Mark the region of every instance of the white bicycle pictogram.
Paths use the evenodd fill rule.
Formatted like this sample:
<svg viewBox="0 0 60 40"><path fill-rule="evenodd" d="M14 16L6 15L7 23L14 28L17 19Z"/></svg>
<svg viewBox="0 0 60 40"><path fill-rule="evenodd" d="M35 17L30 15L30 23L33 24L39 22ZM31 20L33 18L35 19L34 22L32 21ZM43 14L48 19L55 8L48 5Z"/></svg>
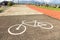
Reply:
<svg viewBox="0 0 60 40"><path fill-rule="evenodd" d="M25 19L24 22L23 20L21 24L17 24L13 25L8 28L8 33L12 35L18 35L23 34L26 30L26 25L29 26L35 27L39 27L45 29L52 29L53 27L53 25L51 23L47 22L39 22L36 20L31 21L27 22L26 21ZM16 33L15 31L15 33L10 30L13 28L15 28L16 31L17 30L18 31L22 26L24 28L23 31L19 32ZM33 25L31 24L29 23L33 23ZM18 27L16 28L14 27Z"/></svg>

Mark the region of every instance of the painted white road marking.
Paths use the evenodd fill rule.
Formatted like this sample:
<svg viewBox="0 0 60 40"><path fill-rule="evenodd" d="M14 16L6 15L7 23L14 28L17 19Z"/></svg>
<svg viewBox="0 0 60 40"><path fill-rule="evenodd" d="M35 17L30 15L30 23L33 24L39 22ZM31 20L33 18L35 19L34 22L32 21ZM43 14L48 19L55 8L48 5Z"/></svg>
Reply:
<svg viewBox="0 0 60 40"><path fill-rule="evenodd" d="M53 25L51 23L47 22L39 22L36 20L31 21L27 22L24 21L26 20L22 21L22 23L20 24L13 25L8 28L8 33L12 35L18 35L23 34L26 30L26 26L25 25L31 26L34 27L39 27L44 29L48 29L48 30L53 28ZM13 33L10 31L12 27L13 29L16 25L17 26L16 30L19 30L20 27L24 27L24 30L22 32L18 33ZM47 26L48 25L51 27L47 28L48 27L44 27L42 26ZM32 25L27 23L35 23Z"/></svg>

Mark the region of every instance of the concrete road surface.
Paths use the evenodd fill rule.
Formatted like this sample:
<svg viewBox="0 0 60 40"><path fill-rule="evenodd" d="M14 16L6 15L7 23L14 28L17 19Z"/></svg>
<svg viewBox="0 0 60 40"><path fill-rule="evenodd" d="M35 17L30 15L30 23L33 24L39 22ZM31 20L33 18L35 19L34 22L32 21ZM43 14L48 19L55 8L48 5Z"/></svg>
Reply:
<svg viewBox="0 0 60 40"><path fill-rule="evenodd" d="M33 15L25 15L11 16L1 16L0 19L0 40L60 40L60 20L55 19L45 15L42 14L38 15L40 14L35 14ZM51 22L49 23L53 24L54 28L50 30L43 29L39 27L35 27L29 26L25 27L27 28L26 32L20 35L17 35L15 36L8 33L8 28L13 25L18 24L19 24L24 20L29 21L33 20L37 20L41 22ZM26 25L25 24L25 26L26 26ZM22 27L22 29L23 29L23 28ZM17 31L16 30L16 32L17 32Z"/></svg>
<svg viewBox="0 0 60 40"><path fill-rule="evenodd" d="M13 6L12 6L5 10L4 12L0 13L0 16L5 16L18 15L27 15L40 14L44 14L31 9L25 5L15 5Z"/></svg>

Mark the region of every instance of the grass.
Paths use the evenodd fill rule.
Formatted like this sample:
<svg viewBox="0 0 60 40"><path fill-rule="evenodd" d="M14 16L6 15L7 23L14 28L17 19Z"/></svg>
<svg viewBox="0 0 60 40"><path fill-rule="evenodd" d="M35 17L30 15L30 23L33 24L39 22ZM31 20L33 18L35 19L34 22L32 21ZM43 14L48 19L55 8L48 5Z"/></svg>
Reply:
<svg viewBox="0 0 60 40"><path fill-rule="evenodd" d="M5 10L9 9L10 6L2 6L4 7L0 7L0 13L4 12Z"/></svg>
<svg viewBox="0 0 60 40"><path fill-rule="evenodd" d="M60 8L56 8L52 7L48 6L50 7L42 6L38 6L38 7L46 9L53 10L60 11Z"/></svg>
<svg viewBox="0 0 60 40"><path fill-rule="evenodd" d="M4 8L0 8L0 13L4 11Z"/></svg>

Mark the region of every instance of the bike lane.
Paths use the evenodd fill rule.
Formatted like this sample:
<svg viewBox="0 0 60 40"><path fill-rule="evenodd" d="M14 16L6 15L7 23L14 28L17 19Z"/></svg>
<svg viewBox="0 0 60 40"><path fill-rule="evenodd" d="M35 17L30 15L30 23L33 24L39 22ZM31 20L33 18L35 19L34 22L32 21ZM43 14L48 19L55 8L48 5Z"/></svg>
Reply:
<svg viewBox="0 0 60 40"><path fill-rule="evenodd" d="M59 40L60 36L60 21L52 18L48 16L44 15L40 15L38 14L36 15L22 15L8 16L0 16L0 40L49 40L47 39L51 40L55 40L55 39ZM53 28L48 30L49 29L45 29L38 27L34 27L25 25L26 27L26 32L22 33L24 34L18 35L12 35L8 33L8 28L16 24L22 24L20 23L24 20L26 20L26 22L31 22L29 21L37 20L39 22L47 22L51 23L54 27ZM11 28L12 32L15 31L15 33L20 32L25 29L23 28L17 31L15 29L17 28L13 28L12 30ZM34 24L32 23L31 23L32 25ZM47 27L48 27L48 26L47 25Z"/></svg>
<svg viewBox="0 0 60 40"><path fill-rule="evenodd" d="M0 16L0 40L60 40L60 21L50 17L43 14L35 14L33 15L18 15L4 16ZM24 34L18 35L12 35L8 33L8 28L12 26L13 25L17 24L21 24L22 20L23 22L25 19L27 23L28 22L36 20L39 22L47 22L51 23L54 27L53 29L49 30L44 29L39 27L34 27L25 25L26 27L26 32L22 33ZM15 33L20 32L25 28L21 28L21 29L17 31L15 29L17 28L13 28L12 31L12 32L15 31ZM27 13L31 12L33 12L29 10ZM30 24L33 25L33 23ZM25 11L26 13L26 10ZM35 12L34 11L34 13L35 13ZM48 26L47 25L47 27L48 27Z"/></svg>

